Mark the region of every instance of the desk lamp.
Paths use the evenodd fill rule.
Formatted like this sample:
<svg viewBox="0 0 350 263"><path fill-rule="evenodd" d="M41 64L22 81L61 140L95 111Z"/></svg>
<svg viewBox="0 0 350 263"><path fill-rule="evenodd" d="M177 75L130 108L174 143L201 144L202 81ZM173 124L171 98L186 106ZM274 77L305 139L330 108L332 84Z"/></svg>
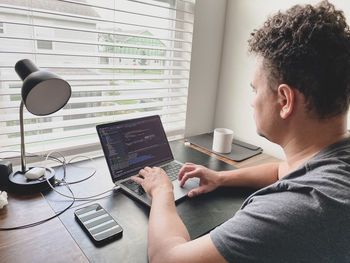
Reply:
<svg viewBox="0 0 350 263"><path fill-rule="evenodd" d="M30 167L27 170L26 163L24 136L23 107L25 106L30 113L39 116L45 116L53 113L59 110L66 105L71 95L71 88L69 84L54 73L41 70L35 66L33 62L27 59L24 59L17 62L15 66L15 70L23 82L21 93L22 98L20 106L19 118L20 122L21 150L21 170L13 172L9 177L9 189L12 190L23 193L28 193L39 192L49 187L43 175L39 178L35 179L35 173L42 173L53 185L54 179L54 170L47 167Z"/></svg>

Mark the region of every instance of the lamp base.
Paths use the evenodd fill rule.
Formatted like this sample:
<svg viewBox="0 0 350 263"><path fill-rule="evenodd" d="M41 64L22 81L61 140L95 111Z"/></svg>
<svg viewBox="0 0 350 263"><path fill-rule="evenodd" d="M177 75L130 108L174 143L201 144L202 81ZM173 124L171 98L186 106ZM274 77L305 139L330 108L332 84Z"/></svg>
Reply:
<svg viewBox="0 0 350 263"><path fill-rule="evenodd" d="M45 176L43 176L39 178L34 180L30 180L25 177L22 171L16 171L10 174L9 177L9 183L8 188L10 192L13 192L19 194L31 194L40 192L49 189L50 187L47 182L45 178L48 178L49 182L54 186L55 180L55 172L52 168L46 167L41 167L45 169ZM33 167L28 168L32 170Z"/></svg>

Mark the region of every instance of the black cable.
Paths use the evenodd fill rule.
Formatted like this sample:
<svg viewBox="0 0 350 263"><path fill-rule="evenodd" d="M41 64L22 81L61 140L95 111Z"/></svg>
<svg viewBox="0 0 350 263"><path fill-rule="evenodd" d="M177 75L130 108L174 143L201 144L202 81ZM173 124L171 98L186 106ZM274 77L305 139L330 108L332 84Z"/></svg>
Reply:
<svg viewBox="0 0 350 263"><path fill-rule="evenodd" d="M86 180L92 177L96 172L96 171L86 178L79 180L75 182L68 182L64 179L66 179L66 162L64 156L62 156L64 160L62 161L58 158L50 155L46 155L46 160L49 158L58 162L62 164L64 170L64 174L62 179L55 179L55 186L59 186L63 183L68 189L72 195L73 200L71 204L63 210L53 216L50 217L46 219L40 220L40 221L24 225L12 227L0 228L0 231L6 231L22 229L33 227L42 224L51 220L59 216L65 212L72 207L76 200L76 199L69 185L70 184L78 183ZM92 199L94 198L86 198L87 201L96 200L104 198L111 195L107 195L100 198ZM43 155L33 154L30 155L32 156L25 156L28 157L44 157ZM1 153L5 152L9 152L10 151L2 151L4 152L0 152ZM12 157L15 158L20 158L18 157ZM16 151L12 151L10 152L15 152ZM8 158L4 158L2 159L6 159ZM84 200L86 199L81 199Z"/></svg>
<svg viewBox="0 0 350 263"><path fill-rule="evenodd" d="M66 166L68 164L73 160L77 158L84 158L89 159L93 162L93 159L89 157L85 156L79 156L73 157L67 164L65 158L60 152L57 152L53 151L46 155L42 155L33 153L25 153L25 157L40 157L53 160L59 163L64 166L64 173L62 179L58 179L56 178L55 180L60 183L66 180L66 175L67 171ZM76 181L66 182L68 184L74 184L79 183L85 181L89 179L96 174L96 168L94 168L94 171L88 176L82 179L80 179ZM21 156L16 156L12 157L4 157L0 158L0 159L9 160L19 158L21 158ZM64 160L62 161L57 157L50 155L53 153L60 154L61 156ZM12 152L20 152L18 151L0 151L0 155L1 153Z"/></svg>
<svg viewBox="0 0 350 263"><path fill-rule="evenodd" d="M55 215L43 220L40 220L40 221L28 224L14 227L0 228L0 231L6 231L22 229L33 227L44 223L49 221L59 216L65 212L72 207L76 200L75 201L74 195L71 189L67 183L66 186L69 190L72 195L73 199L72 203L67 207L63 210L56 214Z"/></svg>

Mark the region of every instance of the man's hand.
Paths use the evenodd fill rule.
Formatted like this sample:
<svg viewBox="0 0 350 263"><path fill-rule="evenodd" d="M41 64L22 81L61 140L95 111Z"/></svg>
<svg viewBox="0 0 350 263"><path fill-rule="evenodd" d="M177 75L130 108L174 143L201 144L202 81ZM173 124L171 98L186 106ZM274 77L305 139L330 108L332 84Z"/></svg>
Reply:
<svg viewBox="0 0 350 263"><path fill-rule="evenodd" d="M154 194L160 191L171 192L173 191L173 185L169 178L163 169L156 167L151 168L149 167L144 167L146 168L140 170L139 173L139 177L133 176L130 178L134 181L142 186L146 193L152 197L154 196Z"/></svg>
<svg viewBox="0 0 350 263"><path fill-rule="evenodd" d="M188 196L191 197L212 191L217 188L220 184L219 183L219 176L218 172L209 169L203 166L194 164L192 163L186 163L181 169L179 173L178 178L181 182L180 181L180 186L183 186L185 183L189 178L198 177L200 180L199 187L192 190L188 193Z"/></svg>

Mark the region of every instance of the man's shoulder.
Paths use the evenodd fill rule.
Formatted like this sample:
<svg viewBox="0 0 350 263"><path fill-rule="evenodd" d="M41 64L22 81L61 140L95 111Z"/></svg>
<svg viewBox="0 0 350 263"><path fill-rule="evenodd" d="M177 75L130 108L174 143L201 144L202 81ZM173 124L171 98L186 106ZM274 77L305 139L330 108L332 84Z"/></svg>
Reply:
<svg viewBox="0 0 350 263"><path fill-rule="evenodd" d="M350 184L350 137L333 144L323 149L299 167L281 179L280 181L279 187L283 186L283 187L293 191L294 187L291 186L303 186L314 187L315 189L324 188L324 189L331 188L336 188L341 191L342 187L338 188L340 184L347 188ZM349 189L346 190L350 193Z"/></svg>
<svg viewBox="0 0 350 263"><path fill-rule="evenodd" d="M350 138L337 143L325 149L295 170L273 184L257 191L249 198L245 202L242 207L253 206L257 209L277 215L286 211L291 212L296 216L326 216L331 211L336 214L343 209L350 215L350 203L343 200L350 200ZM288 218L284 218L288 221Z"/></svg>
<svg viewBox="0 0 350 263"><path fill-rule="evenodd" d="M305 175L301 176L300 180L304 182L308 185L314 186L316 189L333 192L335 194L345 194L346 198L350 198L350 191L349 187L350 183L350 138L346 138L325 148L308 161L305 164Z"/></svg>
<svg viewBox="0 0 350 263"><path fill-rule="evenodd" d="M330 160L347 160L346 164L350 165L350 137L346 137L348 138L343 139L328 146L323 149L312 157L307 163L310 165L314 163L318 163L318 165L322 164L326 164L325 161Z"/></svg>

